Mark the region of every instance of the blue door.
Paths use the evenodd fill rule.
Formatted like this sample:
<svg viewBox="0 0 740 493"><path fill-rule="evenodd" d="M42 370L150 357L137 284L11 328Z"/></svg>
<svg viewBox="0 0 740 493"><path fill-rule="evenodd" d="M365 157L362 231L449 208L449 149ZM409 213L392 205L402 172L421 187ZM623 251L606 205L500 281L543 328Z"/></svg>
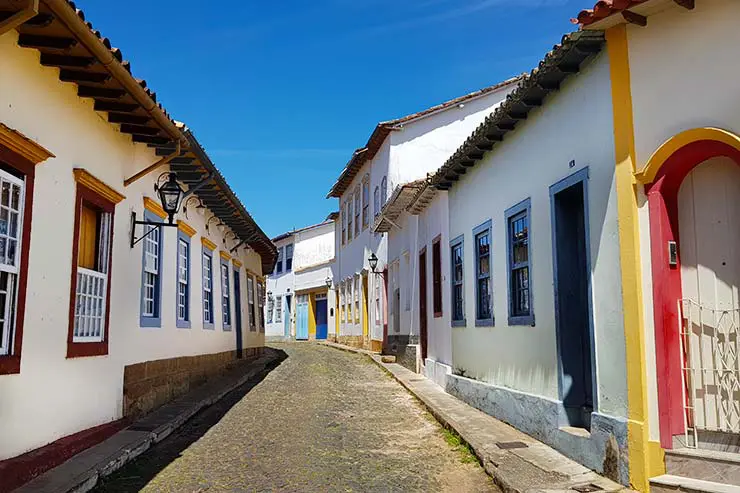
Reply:
<svg viewBox="0 0 740 493"><path fill-rule="evenodd" d="M308 296L302 295L297 298L296 307L296 340L308 340Z"/></svg>
<svg viewBox="0 0 740 493"><path fill-rule="evenodd" d="M285 302L284 325L284 336L289 339L291 335L290 331L291 307L291 295L285 295Z"/></svg>
<svg viewBox="0 0 740 493"><path fill-rule="evenodd" d="M325 295L322 300L319 295L317 295L315 306L316 334L316 339L320 339L324 340L327 339L328 331L327 301Z"/></svg>
<svg viewBox="0 0 740 493"><path fill-rule="evenodd" d="M235 306L236 328L236 343L237 357L242 359L243 353L242 326L241 303L240 280L238 270L234 270L234 290Z"/></svg>

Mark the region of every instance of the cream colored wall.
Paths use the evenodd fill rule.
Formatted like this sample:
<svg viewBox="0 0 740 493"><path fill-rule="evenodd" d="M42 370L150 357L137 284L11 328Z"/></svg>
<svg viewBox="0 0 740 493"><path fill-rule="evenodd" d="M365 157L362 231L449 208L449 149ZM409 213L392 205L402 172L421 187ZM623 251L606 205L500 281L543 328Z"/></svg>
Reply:
<svg viewBox="0 0 740 493"><path fill-rule="evenodd" d="M668 139L685 130L703 127L716 127L740 134L740 114L737 110L736 83L738 76L738 65L727 61L735 58L734 48L740 41L740 34L735 25L735 20L740 18L740 3L733 0L713 0L697 3L692 11L675 6L650 17L647 29L628 25L628 34L637 170L642 169L655 150ZM655 362L655 331L653 306L648 203L642 194L639 206L641 259L643 279L643 298L647 365L648 403L651 441L659 439L656 367ZM691 42L686 42L685 33L692 33Z"/></svg>
<svg viewBox="0 0 740 493"><path fill-rule="evenodd" d="M141 217L144 194L154 198L152 175L125 189L122 184L124 178L156 161L155 153L145 145L132 143L130 136L121 133L107 121L104 114L94 112L92 100L78 98L75 84L59 82L57 69L40 66L38 51L17 47L17 33L11 32L0 36L0 121L32 138L57 156L36 166L27 295L20 375L0 375L0 460L14 456L62 437L122 417L123 365L159 358L224 351L235 348L235 332L222 332L219 322L213 332L200 330L200 297L199 235L193 237L192 304L193 327L189 329L175 329L175 228L166 228L164 234L162 328L139 328L142 247L129 248L130 213L135 210ZM115 209L109 348L108 356L66 359L76 186L72 171L76 167L83 168L127 197ZM246 266L261 274L259 256L253 253L239 256ZM245 346L261 346L265 337L258 333L247 333ZM201 233L205 218L192 215L188 222ZM223 244L219 233L210 239L219 245ZM220 291L217 287L213 299L219 300Z"/></svg>
<svg viewBox="0 0 740 493"><path fill-rule="evenodd" d="M553 284L553 262L549 186L587 166L589 170L589 214L593 311L599 412L620 417L626 416L627 406L625 349L620 290L619 252L614 174L614 149L611 132L604 132L612 123L608 58L602 54L578 75L565 82L559 92L553 95L509 136L455 184L449 193L449 238L464 234L465 310L468 327L452 328L453 367L465 369L466 374L488 382L555 399L559 399ZM530 251L535 326L509 326L505 211L526 198L531 198ZM475 327L472 241L472 229L488 219L492 219L492 293L495 327ZM588 113L584 115L583 101L588 101Z"/></svg>

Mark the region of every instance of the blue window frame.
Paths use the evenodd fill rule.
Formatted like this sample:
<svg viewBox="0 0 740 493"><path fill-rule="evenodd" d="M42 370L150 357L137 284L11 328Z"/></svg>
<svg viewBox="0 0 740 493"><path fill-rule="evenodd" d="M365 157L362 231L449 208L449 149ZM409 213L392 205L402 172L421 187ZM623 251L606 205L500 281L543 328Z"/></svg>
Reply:
<svg viewBox="0 0 740 493"><path fill-rule="evenodd" d="M213 252L204 245L202 253L202 267L203 303L203 329L214 329L214 317L213 294Z"/></svg>
<svg viewBox="0 0 740 493"><path fill-rule="evenodd" d="M190 313L190 267L191 249L190 237L182 231L178 230L177 257L176 290L176 326L179 328L191 328Z"/></svg>
<svg viewBox="0 0 740 493"><path fill-rule="evenodd" d="M231 311L230 280L230 270L229 263L222 258L220 266L221 293L222 295L222 313L223 331L231 331Z"/></svg>
<svg viewBox="0 0 740 493"><path fill-rule="evenodd" d="M454 327L466 325L465 317L464 298L464 235L459 236L450 242L451 274L451 325Z"/></svg>
<svg viewBox="0 0 740 493"><path fill-rule="evenodd" d="M294 245L290 244L285 246L285 271L287 272L291 272L292 268L293 257L293 253Z"/></svg>
<svg viewBox="0 0 740 493"><path fill-rule="evenodd" d="M142 239L142 278L140 312L140 327L161 327L161 280L162 274L161 265L163 241L163 228L156 226L144 226L144 233L149 233ZM156 223L161 222L161 218L146 209L144 215L144 220Z"/></svg>
<svg viewBox="0 0 740 493"><path fill-rule="evenodd" d="M476 326L493 326L494 322L492 303L491 266L492 265L491 240L492 222L489 220L473 229L473 242L475 265L475 282Z"/></svg>
<svg viewBox="0 0 740 493"><path fill-rule="evenodd" d="M531 277L532 262L530 253L531 237L530 221L531 213L531 200L528 198L507 210L505 214L507 229L507 243L509 298L509 315L508 319L509 325L535 325L533 305L533 285Z"/></svg>
<svg viewBox="0 0 740 493"><path fill-rule="evenodd" d="M284 249L285 248L282 247L278 248L278 256L276 266L276 273L282 273L283 269L283 261Z"/></svg>

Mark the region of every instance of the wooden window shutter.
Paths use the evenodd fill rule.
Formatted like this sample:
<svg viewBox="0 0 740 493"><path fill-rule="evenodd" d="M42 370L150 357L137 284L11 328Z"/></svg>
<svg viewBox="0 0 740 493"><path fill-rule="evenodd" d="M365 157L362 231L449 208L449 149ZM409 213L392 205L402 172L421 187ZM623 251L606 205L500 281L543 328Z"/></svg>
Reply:
<svg viewBox="0 0 740 493"><path fill-rule="evenodd" d="M97 256L97 246L98 236L97 232L98 212L83 203L81 207L78 258L78 265L84 268L94 270Z"/></svg>

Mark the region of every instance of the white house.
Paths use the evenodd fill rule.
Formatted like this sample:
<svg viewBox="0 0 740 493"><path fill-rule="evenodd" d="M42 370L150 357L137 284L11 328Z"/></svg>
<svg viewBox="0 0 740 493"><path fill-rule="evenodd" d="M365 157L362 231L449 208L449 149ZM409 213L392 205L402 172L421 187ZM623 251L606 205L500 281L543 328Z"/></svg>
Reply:
<svg viewBox="0 0 740 493"><path fill-rule="evenodd" d="M340 216L337 226L337 262L335 278L339 292L339 341L380 351L388 334L388 293L386 284L389 259L387 238L385 234L374 233L370 227L395 187L417 180L436 170L454 151L464 139L506 95L513 87L518 77L466 95L416 113L378 124L364 147L356 151L330 190L328 196L338 198L340 203ZM372 254L378 259L376 272L372 272L368 260Z"/></svg>
<svg viewBox="0 0 740 493"><path fill-rule="evenodd" d="M272 240L278 249L278 259L273 273L267 277L267 300L265 308L265 314L267 322L267 336L273 338L293 338L299 340L317 339L324 340L336 334L336 297L333 285L333 270L335 258L335 222L336 214L332 214L324 222L282 234Z"/></svg>
<svg viewBox="0 0 740 493"><path fill-rule="evenodd" d="M128 62L66 1L41 1L37 10L23 11L20 3L2 3L3 9L17 13L0 27L0 254L0 298L1 306L0 335L0 463L70 435L149 411L244 357L262 353L264 341L262 314L263 272L272 270L277 252L207 156L189 129L171 120L142 81L137 81L128 71ZM3 469L3 487L29 479L13 476L13 467ZM42 451L35 451L42 468L56 465ZM174 199L163 200L162 192L174 185Z"/></svg>

